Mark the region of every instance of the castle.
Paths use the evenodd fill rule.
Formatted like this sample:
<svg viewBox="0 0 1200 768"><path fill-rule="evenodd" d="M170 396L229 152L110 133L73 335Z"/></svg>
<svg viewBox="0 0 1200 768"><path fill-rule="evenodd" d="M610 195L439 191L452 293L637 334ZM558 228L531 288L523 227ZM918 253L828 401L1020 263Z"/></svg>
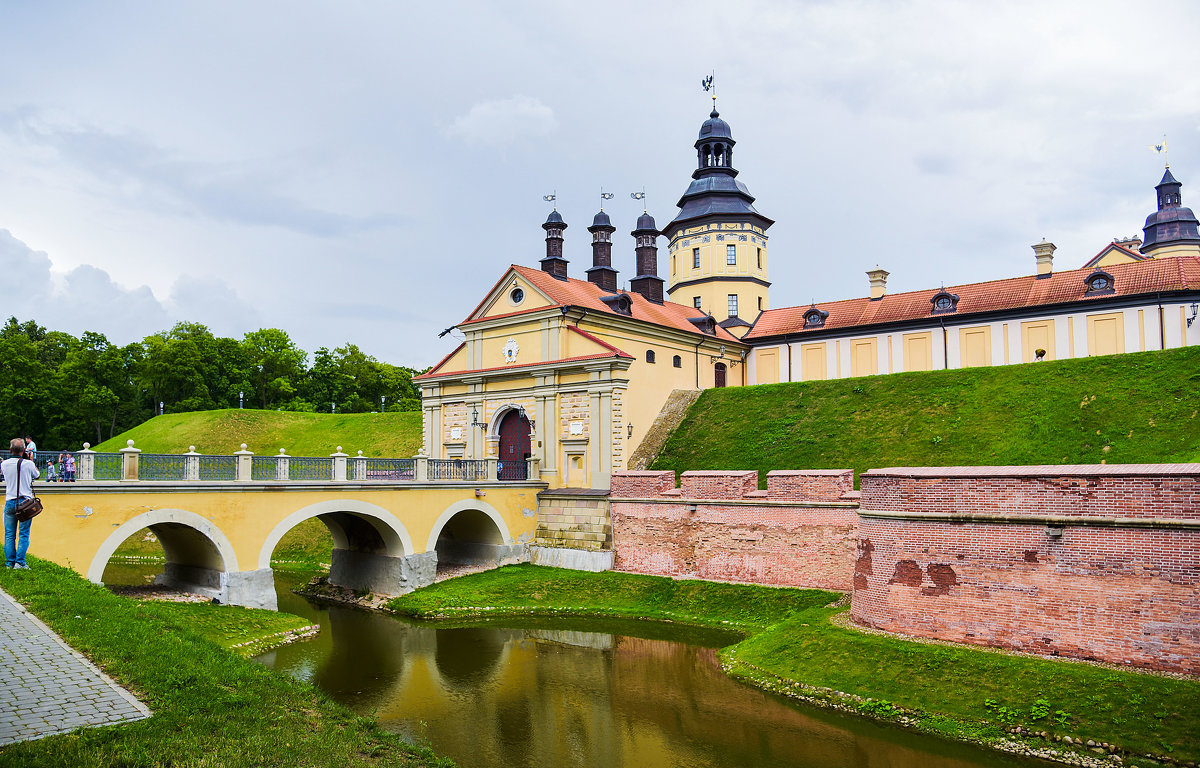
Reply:
<svg viewBox="0 0 1200 768"><path fill-rule="evenodd" d="M423 454L433 458L498 459L501 479L541 479L552 487L608 488L612 473L627 468L632 454L673 391L1019 363L1172 348L1200 344L1200 325L1194 325L1200 300L1200 236L1196 215L1182 204L1181 185L1167 169L1157 188L1157 209L1147 217L1143 240L1113 241L1079 269L1055 271L1053 242L1034 244L1034 270L1029 274L995 281L889 294L885 269L868 271L870 294L856 298L773 309L770 305L768 230L775 222L759 212L733 164L734 135L714 107L694 143L697 164L676 216L661 231L647 210L633 228L636 273L621 290L612 254L615 225L602 209L590 225L592 262L582 279L570 277L564 249L566 223L556 209L545 220L545 253L537 268L513 264L457 328L465 340L427 373L414 379L423 393ZM667 241L667 281L659 276L658 237Z"/></svg>

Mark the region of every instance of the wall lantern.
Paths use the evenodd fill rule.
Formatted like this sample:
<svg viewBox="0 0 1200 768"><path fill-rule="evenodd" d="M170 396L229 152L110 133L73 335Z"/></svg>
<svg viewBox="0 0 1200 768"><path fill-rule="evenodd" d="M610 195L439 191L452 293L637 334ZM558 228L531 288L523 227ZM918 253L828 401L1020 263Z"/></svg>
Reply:
<svg viewBox="0 0 1200 768"><path fill-rule="evenodd" d="M627 427L627 436L628 438L632 438L633 430L634 432L634 427L632 424L628 424Z"/></svg>
<svg viewBox="0 0 1200 768"><path fill-rule="evenodd" d="M479 412L477 407L472 407L472 420L471 425L474 427L478 427L485 430L487 426L485 422L479 422Z"/></svg>
<svg viewBox="0 0 1200 768"><path fill-rule="evenodd" d="M1197 316L1198 312L1200 309L1200 304L1194 302L1190 305L1191 315L1186 322L1188 327L1191 327Z"/></svg>

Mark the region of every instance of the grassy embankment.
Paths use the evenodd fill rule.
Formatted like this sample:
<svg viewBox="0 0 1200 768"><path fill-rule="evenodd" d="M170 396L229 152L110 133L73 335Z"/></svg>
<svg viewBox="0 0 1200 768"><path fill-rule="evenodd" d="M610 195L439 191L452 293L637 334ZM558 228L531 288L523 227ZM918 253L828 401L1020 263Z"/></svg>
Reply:
<svg viewBox="0 0 1200 768"><path fill-rule="evenodd" d="M609 572L597 574L521 565L449 580L390 601L389 608L401 614L421 618L466 618L474 616L569 616L638 617L743 630L748 638L721 651L722 662L731 674L777 692L887 720L896 720L947 737L985 742L1015 738L1006 732L1017 724L1035 731L1111 743L1137 755L1153 753L1188 762L1200 757L1200 681L1176 679L1085 664L1013 655L959 646L927 644L844 628L829 621L846 608L826 606L842 596L831 592L690 581ZM1045 740L1032 739L1030 746L1045 747Z"/></svg>
<svg viewBox="0 0 1200 768"><path fill-rule="evenodd" d="M326 698L318 689L275 673L226 649L248 640L306 624L302 617L224 606L139 602L114 595L63 567L34 559L29 571L0 570L0 586L152 708L153 717L124 725L90 729L0 748L0 762L7 766L230 766L450 766L427 749L410 745Z"/></svg>
<svg viewBox="0 0 1200 768"><path fill-rule="evenodd" d="M1200 348L1192 348L1003 367L908 373L850 379L706 390L664 447L652 468L677 470L757 469L764 488L766 472L774 469L853 468L857 475L868 469L897 466L1012 465L1074 463L1200 462Z"/></svg>
<svg viewBox="0 0 1200 768"><path fill-rule="evenodd" d="M275 455L281 447L293 456L328 456L340 445L345 452L354 454L361 449L365 455L376 457L411 457L420 449L421 419L419 412L376 414L319 414L252 410L226 409L221 410L165 415L154 418L96 447L98 451L115 451L125 446L128 439L135 439L135 446L148 453L186 453L193 444L200 453L227 454L238 450L243 442L259 455ZM303 522L285 535L276 548L272 565L277 568L310 570L321 568L329 563L332 541L323 523L315 519ZM140 532L126 541L114 554L115 560L163 560L163 552L157 541Z"/></svg>

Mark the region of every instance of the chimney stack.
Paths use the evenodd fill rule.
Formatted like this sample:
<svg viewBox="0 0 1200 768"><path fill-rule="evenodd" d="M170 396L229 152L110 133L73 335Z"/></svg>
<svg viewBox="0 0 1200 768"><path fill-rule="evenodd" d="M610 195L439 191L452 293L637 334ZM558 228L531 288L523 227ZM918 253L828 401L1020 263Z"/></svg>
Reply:
<svg viewBox="0 0 1200 768"><path fill-rule="evenodd" d="M567 280L567 261L563 256L563 232L567 225L555 208L541 227L546 231L546 256L540 261L542 270L561 280Z"/></svg>
<svg viewBox="0 0 1200 768"><path fill-rule="evenodd" d="M1034 251L1037 265L1037 277L1040 279L1045 277L1049 277L1052 273L1052 267L1053 257L1056 247L1053 243L1048 242L1044 239L1039 243L1031 246Z"/></svg>
<svg viewBox="0 0 1200 768"><path fill-rule="evenodd" d="M657 276L657 249L656 240L659 234L653 217L645 212L637 219L637 228L631 233L635 238L635 249L637 268L637 275L630 283L630 290L640 294L650 301L659 304L664 303L663 279Z"/></svg>
<svg viewBox="0 0 1200 768"><path fill-rule="evenodd" d="M602 210L594 218L593 224L587 230L592 233L593 266L586 271L588 281L593 283L608 293L617 293L617 271L612 268L611 255L612 244L611 236L615 229L611 224L609 216Z"/></svg>
<svg viewBox="0 0 1200 768"><path fill-rule="evenodd" d="M879 300L886 294L886 283L889 272L878 267L873 270L866 271L870 284L870 296L871 300Z"/></svg>

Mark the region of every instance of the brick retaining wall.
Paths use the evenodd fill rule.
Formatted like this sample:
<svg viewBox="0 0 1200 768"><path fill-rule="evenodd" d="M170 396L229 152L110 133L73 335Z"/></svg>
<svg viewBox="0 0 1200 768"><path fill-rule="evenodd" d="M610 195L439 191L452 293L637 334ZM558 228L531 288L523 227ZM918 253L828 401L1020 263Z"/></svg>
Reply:
<svg viewBox="0 0 1200 768"><path fill-rule="evenodd" d="M871 470L863 475L852 615L860 623L911 635L1200 674L1200 464L1177 465L921 468Z"/></svg>
<svg viewBox="0 0 1200 768"><path fill-rule="evenodd" d="M767 490L759 491L757 471L684 472L680 488L675 487L673 472L614 472L610 496L616 571L849 591L855 547L856 502L840 500L853 487L851 470L811 472L769 472Z"/></svg>

